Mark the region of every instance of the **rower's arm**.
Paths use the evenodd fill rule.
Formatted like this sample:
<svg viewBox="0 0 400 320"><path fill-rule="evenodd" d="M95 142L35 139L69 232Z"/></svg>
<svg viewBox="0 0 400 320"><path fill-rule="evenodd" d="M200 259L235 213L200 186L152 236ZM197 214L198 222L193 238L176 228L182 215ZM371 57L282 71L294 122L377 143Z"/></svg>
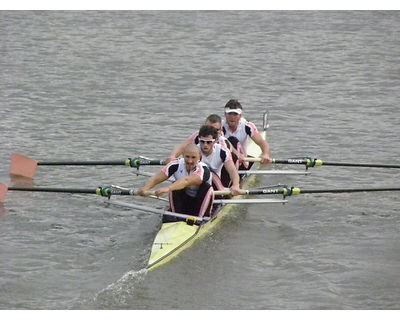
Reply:
<svg viewBox="0 0 400 320"><path fill-rule="evenodd" d="M240 161L244 161L243 160L246 156L240 153L237 149L233 147L233 144L231 149L232 150L230 150L232 154L235 154Z"/></svg>
<svg viewBox="0 0 400 320"><path fill-rule="evenodd" d="M262 151L263 156L270 158L270 147L267 141L263 139L262 135L259 133L252 137L253 141L258 145L259 145Z"/></svg>
<svg viewBox="0 0 400 320"><path fill-rule="evenodd" d="M197 185L201 185L202 181L202 180L198 175L192 174L192 175L184 177L181 178L176 181L170 185L166 187L160 188L156 191L156 196L160 197L163 194L177 190L181 190L189 186Z"/></svg>
<svg viewBox="0 0 400 320"><path fill-rule="evenodd" d="M235 165L234 164L232 160L230 160L226 162L225 161L224 166L225 168L229 174L230 178L232 182L232 185L230 189L231 190L231 194L232 196L236 196L239 195L240 191L240 178Z"/></svg>
<svg viewBox="0 0 400 320"><path fill-rule="evenodd" d="M151 190L153 187L168 179L168 177L162 170L155 175L148 179L145 184L140 190L143 190L143 192Z"/></svg>
<svg viewBox="0 0 400 320"><path fill-rule="evenodd" d="M169 186L170 191L180 190L185 188L189 186L196 186L201 185L202 181L202 180L199 175L193 174L188 176L180 178Z"/></svg>
<svg viewBox="0 0 400 320"><path fill-rule="evenodd" d="M191 136L179 145L175 147L172 151L170 155L167 159L167 163L168 163L173 160L176 159L183 154L184 149L190 144L193 143L193 135Z"/></svg>
<svg viewBox="0 0 400 320"><path fill-rule="evenodd" d="M236 168L233 162L233 161L230 160L226 162L225 161L224 166L228 173L232 182L232 186L239 189L240 178Z"/></svg>

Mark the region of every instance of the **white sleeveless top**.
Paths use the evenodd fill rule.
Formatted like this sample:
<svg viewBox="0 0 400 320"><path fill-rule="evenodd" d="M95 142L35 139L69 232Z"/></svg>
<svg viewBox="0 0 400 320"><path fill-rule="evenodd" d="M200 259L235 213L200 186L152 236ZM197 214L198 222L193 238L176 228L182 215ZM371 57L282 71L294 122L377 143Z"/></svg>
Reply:
<svg viewBox="0 0 400 320"><path fill-rule="evenodd" d="M212 182L212 176L210 170L206 164L200 161L196 165L195 169L189 173L186 169L184 158L179 158L181 159L174 160L167 164L162 170L168 177L175 176L173 177L177 180L183 177L189 176L193 174L199 176L203 182L208 182L211 186ZM195 197L200 186L187 186L186 188L186 192L190 197Z"/></svg>
<svg viewBox="0 0 400 320"><path fill-rule="evenodd" d="M233 136L237 138L241 144L244 150L246 150L248 137L252 138L252 137L260 132L258 130L254 123L250 122L243 118L241 118L238 124L237 128L233 133L230 129L227 123L226 124L226 120L222 120L223 131L226 138Z"/></svg>
<svg viewBox="0 0 400 320"><path fill-rule="evenodd" d="M214 144L212 153L208 156L207 156L203 153L201 149L200 144L196 145L199 147L200 153L202 157L202 162L203 162L209 166L212 172L216 173L220 178L221 176L221 171L223 166L226 161L232 160L232 156L230 151L226 148L222 146L219 144Z"/></svg>

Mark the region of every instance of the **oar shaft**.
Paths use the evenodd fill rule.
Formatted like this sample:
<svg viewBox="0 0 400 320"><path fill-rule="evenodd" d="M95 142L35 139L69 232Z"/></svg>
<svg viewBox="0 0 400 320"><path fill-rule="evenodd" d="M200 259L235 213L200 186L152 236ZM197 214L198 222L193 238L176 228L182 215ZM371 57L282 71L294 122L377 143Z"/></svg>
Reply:
<svg viewBox="0 0 400 320"><path fill-rule="evenodd" d="M240 195L254 195L281 194L286 196L309 193L309 194L322 193L345 193L368 192L375 192L396 191L400 191L400 187L395 187L373 188L358 188L336 189L305 189L286 187L281 188L263 189L259 190L257 189L253 190L249 190L243 189L239 191ZM217 195L229 195L231 191L227 190L222 190L220 191L215 191L214 194Z"/></svg>
<svg viewBox="0 0 400 320"><path fill-rule="evenodd" d="M278 159L272 159L272 162L270 163L283 164L301 164L306 165L310 163L310 161L305 159L286 159L282 160ZM261 162L261 158L246 157L245 159L244 157L244 161L249 162ZM320 164L315 164L318 165Z"/></svg>
<svg viewBox="0 0 400 320"><path fill-rule="evenodd" d="M113 195L121 195L134 196L138 195L138 191L134 189L124 189L112 187L100 187L96 189L90 188L72 188L50 187L20 187L8 186L3 183L0 183L0 189L2 194L4 194L0 199L0 203L2 198L4 201L5 193L8 191L37 192L62 193L70 193L91 194L95 194L100 195L105 197L109 197ZM155 195L155 191L149 191L144 194L148 195Z"/></svg>
<svg viewBox="0 0 400 320"><path fill-rule="evenodd" d="M299 193L305 194L306 193L334 193L347 193L368 192L377 192L396 191L400 191L400 188L355 188L353 189L299 189L300 191Z"/></svg>
<svg viewBox="0 0 400 320"><path fill-rule="evenodd" d="M382 168L400 168L400 165L386 164L370 164L352 163L346 163L328 162L324 161L323 160L322 165L329 166L339 166L358 167L363 167Z"/></svg>
<svg viewBox="0 0 400 320"><path fill-rule="evenodd" d="M31 178L33 178L38 165L43 166L94 166L98 165L111 166L128 166L137 168L142 165L164 165L166 160L154 160L146 159L139 157L133 158L129 158L126 160L79 160L63 161L65 160L57 161L38 161L25 155L14 153L11 156L10 174L24 176Z"/></svg>
<svg viewBox="0 0 400 320"><path fill-rule="evenodd" d="M306 175L310 174L310 171L302 170L304 171L286 170L238 170L238 174L248 176L253 174L262 175Z"/></svg>
<svg viewBox="0 0 400 320"><path fill-rule="evenodd" d="M67 165L72 166L83 166L104 165L108 166L119 165L127 165L127 161L40 161L36 164L44 166L63 166Z"/></svg>
<svg viewBox="0 0 400 320"><path fill-rule="evenodd" d="M239 190L239 195L243 195L262 194L281 194L284 192L282 187L281 189L272 189L252 190L247 190L245 189ZM217 190L219 191L214 191L214 195L230 195L232 191L228 190Z"/></svg>
<svg viewBox="0 0 400 320"><path fill-rule="evenodd" d="M63 188L43 187L8 187L9 192L10 191L15 191L36 192L44 192L65 193L72 193L91 194L97 194L97 193L99 189L92 189L72 188Z"/></svg>
<svg viewBox="0 0 400 320"><path fill-rule="evenodd" d="M302 159L272 159L272 163L281 164L297 164L306 165L307 167L322 166L328 166L361 167L384 168L400 168L400 165L390 164L373 164L357 163L335 162L324 161L319 159L309 158L306 158ZM259 161L258 158L254 158L254 161Z"/></svg>
<svg viewBox="0 0 400 320"><path fill-rule="evenodd" d="M41 161L37 162L37 165L48 166L90 166L97 165L112 166L117 165L134 167L138 167L142 165L161 165L165 164L165 160L150 160L144 159L137 158L133 159L128 159L124 161L118 160L101 160L97 161L93 160L83 161L79 160L71 161Z"/></svg>
<svg viewBox="0 0 400 320"><path fill-rule="evenodd" d="M69 193L92 194L96 194L104 196L109 196L108 191L111 188L104 188L104 189L100 187L96 189L82 188L71 188L49 187L22 187L8 186L0 181L0 202L4 202L6 195L8 191L36 192L41 192L64 193Z"/></svg>
<svg viewBox="0 0 400 320"><path fill-rule="evenodd" d="M161 159L162 160L150 160L146 159L136 158L137 159L132 159L131 162L130 166L133 167L138 167L142 165L164 165L166 164L165 160Z"/></svg>
<svg viewBox="0 0 400 320"><path fill-rule="evenodd" d="M150 212L159 214L164 215L173 216L179 218L187 219L188 218L194 219L198 222L206 221L211 219L209 217L205 217L203 218L195 216L177 213L172 212L145 206L133 204L134 203L126 203L109 199L108 199L104 202L116 205L135 209Z"/></svg>

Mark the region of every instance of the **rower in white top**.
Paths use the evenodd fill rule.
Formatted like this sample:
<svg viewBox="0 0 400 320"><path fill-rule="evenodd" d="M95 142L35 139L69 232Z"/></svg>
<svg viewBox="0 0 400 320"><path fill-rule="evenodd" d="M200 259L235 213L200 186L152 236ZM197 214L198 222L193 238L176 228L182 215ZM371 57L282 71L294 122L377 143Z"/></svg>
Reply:
<svg viewBox="0 0 400 320"><path fill-rule="evenodd" d="M254 123L248 121L242 117L243 108L238 100L229 100L225 107L225 118L222 122L224 136L232 143L234 148L238 151L237 155L240 162L243 162L245 157L247 157L247 153L246 149L247 145L247 139L250 138L260 147L262 152L261 159L261 164L267 164L272 162L270 155L270 146L263 138ZM247 169L247 165L243 165L240 169Z"/></svg>
<svg viewBox="0 0 400 320"><path fill-rule="evenodd" d="M205 125L200 128L198 138L199 136L199 142L198 146L200 150L201 157L201 161L209 166L212 173L212 183L214 190L222 190L226 187L230 187L230 192L231 196L239 195L240 188L239 184L240 182L240 178L238 174L237 169L233 162L231 152L225 147L217 143L218 136L218 132L214 127ZM223 184L221 180L221 173L223 166L229 174L230 181L227 181Z"/></svg>
<svg viewBox="0 0 400 320"><path fill-rule="evenodd" d="M233 152L232 148L232 144L224 137L222 130L222 121L221 117L216 114L210 114L206 119L204 124L208 126L212 126L217 130L218 134L217 143L227 148L232 152ZM184 149L190 144L199 144L199 131L196 131L184 141L173 149L170 155L166 160L166 163L176 159L182 155Z"/></svg>
<svg viewBox="0 0 400 320"><path fill-rule="evenodd" d="M214 198L213 189L211 185L212 181L209 167L204 163L200 161L201 155L196 145L190 144L183 150L183 158L172 161L166 165L163 169L146 181L145 185L138 190L138 194L142 196L146 196L147 192L164 181L173 175L176 181L168 186L159 188L155 190L155 194L158 198L164 194L169 194L170 208L172 212L202 217L206 216L210 216ZM164 222L176 221L176 219L164 220Z"/></svg>

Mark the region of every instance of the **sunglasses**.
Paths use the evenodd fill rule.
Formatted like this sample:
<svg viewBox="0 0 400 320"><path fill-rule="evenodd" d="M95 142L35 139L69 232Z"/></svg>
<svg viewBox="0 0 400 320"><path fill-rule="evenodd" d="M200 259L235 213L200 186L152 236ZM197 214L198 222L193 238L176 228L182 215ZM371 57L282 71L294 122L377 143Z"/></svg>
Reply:
<svg viewBox="0 0 400 320"><path fill-rule="evenodd" d="M212 144L215 140L216 139L209 140L199 139L200 142L206 144Z"/></svg>

